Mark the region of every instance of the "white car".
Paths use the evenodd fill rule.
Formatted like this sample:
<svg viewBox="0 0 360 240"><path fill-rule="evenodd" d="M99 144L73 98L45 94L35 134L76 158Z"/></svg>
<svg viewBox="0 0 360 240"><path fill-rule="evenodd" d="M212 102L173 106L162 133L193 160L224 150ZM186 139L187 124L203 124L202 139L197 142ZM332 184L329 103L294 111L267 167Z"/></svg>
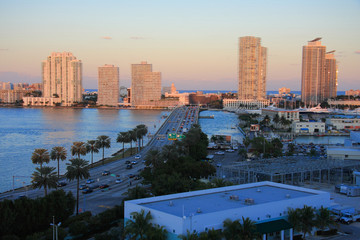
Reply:
<svg viewBox="0 0 360 240"><path fill-rule="evenodd" d="M222 151L219 151L214 153L217 155L222 155L226 154Z"/></svg>
<svg viewBox="0 0 360 240"><path fill-rule="evenodd" d="M141 155L137 155L136 154L135 159L140 159L141 157Z"/></svg>
<svg viewBox="0 0 360 240"><path fill-rule="evenodd" d="M227 149L226 152L230 152L231 153L235 151L236 150L231 149Z"/></svg>
<svg viewBox="0 0 360 240"><path fill-rule="evenodd" d="M115 183L117 183L117 184L122 182L122 180L120 179L116 179Z"/></svg>
<svg viewBox="0 0 360 240"><path fill-rule="evenodd" d="M217 163L216 165L217 167L221 167L223 165L221 163Z"/></svg>

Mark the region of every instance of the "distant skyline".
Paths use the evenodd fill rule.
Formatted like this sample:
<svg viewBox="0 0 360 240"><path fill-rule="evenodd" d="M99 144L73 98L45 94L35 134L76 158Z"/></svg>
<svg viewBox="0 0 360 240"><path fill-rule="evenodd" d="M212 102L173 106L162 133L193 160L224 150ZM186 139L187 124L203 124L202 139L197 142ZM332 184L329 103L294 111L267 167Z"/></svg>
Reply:
<svg viewBox="0 0 360 240"><path fill-rule="evenodd" d="M162 86L170 86L173 81L177 89L230 90L237 91L238 40L242 36L260 36L262 44L268 48L267 81L267 91L276 90L281 87L286 87L296 90L301 90L301 73L302 47L314 38L322 37L322 43L327 47L327 51L336 50L335 57L339 63L338 90L358 89L360 80L360 0L320 0L316 1L304 0L283 1L279 0L268 1L264 0L224 0L173 1L157 0L114 1L83 0L73 1L6 0L1 2L0 13L0 81L21 82L41 82L41 61L54 52L72 52L83 64L83 88L97 88L97 68L106 64L118 65L120 72L120 86L131 87L131 64L143 61L151 62L155 66L154 71L162 72Z"/></svg>

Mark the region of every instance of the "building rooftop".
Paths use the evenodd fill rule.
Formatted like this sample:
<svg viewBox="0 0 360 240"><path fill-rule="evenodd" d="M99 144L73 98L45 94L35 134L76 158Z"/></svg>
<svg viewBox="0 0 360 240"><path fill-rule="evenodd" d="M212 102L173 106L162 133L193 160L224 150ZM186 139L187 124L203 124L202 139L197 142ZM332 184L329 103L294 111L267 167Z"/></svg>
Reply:
<svg viewBox="0 0 360 240"><path fill-rule="evenodd" d="M301 198L318 194L318 191L311 190L280 184L269 182L261 182L259 183L247 184L211 189L192 192L169 195L130 201L151 209L163 212L180 217L211 213L233 209L274 202L297 198Z"/></svg>

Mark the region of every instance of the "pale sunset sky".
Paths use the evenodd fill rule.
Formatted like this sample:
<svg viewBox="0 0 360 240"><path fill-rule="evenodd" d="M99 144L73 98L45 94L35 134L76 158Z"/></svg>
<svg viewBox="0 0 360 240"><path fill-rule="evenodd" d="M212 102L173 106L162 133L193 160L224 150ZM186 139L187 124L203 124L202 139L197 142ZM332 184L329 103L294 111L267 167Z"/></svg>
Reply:
<svg viewBox="0 0 360 240"><path fill-rule="evenodd" d="M196 0L183 0L179 1L161 0L65 0L58 1L39 0L0 0L0 81L11 82L41 82L41 61L46 59L52 52L71 52L83 62L83 88L97 88L97 68L105 64L114 64L120 68L120 85L129 87L131 83L131 64L143 61L153 64L153 71L160 71L162 75L162 86L169 86L173 81L178 89L227 90L237 90L238 38L244 36L255 36L261 38L263 46L268 47L267 90L276 90L280 87L288 87L294 90L301 90L301 74L302 48L308 41L322 36L322 44L327 47L327 51L336 50L335 55L339 63L338 90L359 89L360 75L360 0Z"/></svg>

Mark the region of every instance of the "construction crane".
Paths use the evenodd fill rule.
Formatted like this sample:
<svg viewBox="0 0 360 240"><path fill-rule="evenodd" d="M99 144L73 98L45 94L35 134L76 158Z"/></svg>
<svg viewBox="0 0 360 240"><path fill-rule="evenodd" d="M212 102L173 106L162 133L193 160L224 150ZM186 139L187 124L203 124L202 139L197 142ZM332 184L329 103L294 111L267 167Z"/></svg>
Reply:
<svg viewBox="0 0 360 240"><path fill-rule="evenodd" d="M314 42L318 41L322 39L322 37L317 37L319 38L316 38L308 42Z"/></svg>

